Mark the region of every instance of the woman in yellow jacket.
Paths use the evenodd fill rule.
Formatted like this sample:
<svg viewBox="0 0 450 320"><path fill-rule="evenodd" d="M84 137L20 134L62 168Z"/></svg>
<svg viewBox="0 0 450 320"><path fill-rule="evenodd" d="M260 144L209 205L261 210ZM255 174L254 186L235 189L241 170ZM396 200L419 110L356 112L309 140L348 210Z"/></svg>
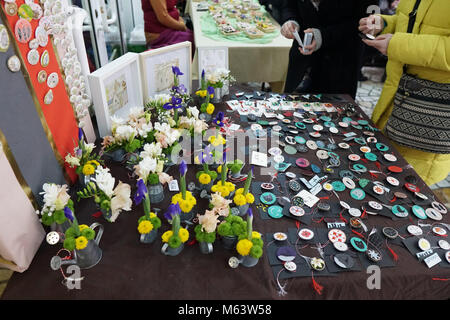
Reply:
<svg viewBox="0 0 450 320"><path fill-rule="evenodd" d="M388 56L388 62L386 67L387 77L381 96L373 112L372 119L377 126L383 130L392 111L394 103L394 99L403 71L403 66L407 64L407 73L415 75L419 78L441 83L450 83L450 0L422 0L418 8L416 19L412 33L406 33L409 21L409 15L413 10L416 0L401 0L399 4L395 15L391 16L381 15L373 15L367 18L361 19L359 29L362 33L381 34L374 40L362 40L368 45L374 47L384 54ZM429 186L446 178L450 171L450 154L444 154L430 153L402 146L394 143L397 149Z"/></svg>

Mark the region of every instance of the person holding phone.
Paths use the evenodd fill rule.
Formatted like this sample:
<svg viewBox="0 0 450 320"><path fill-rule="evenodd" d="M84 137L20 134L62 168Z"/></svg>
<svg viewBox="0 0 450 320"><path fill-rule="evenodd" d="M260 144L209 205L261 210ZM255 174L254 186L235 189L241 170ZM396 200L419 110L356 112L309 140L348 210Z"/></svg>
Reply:
<svg viewBox="0 0 450 320"><path fill-rule="evenodd" d="M359 31L377 37L373 40L362 40L368 45L375 48L388 57L386 70L387 76L381 95L372 115L372 120L391 140L402 155L429 186L446 178L450 171L450 7L450 0L400 0L395 15L372 15L360 20Z"/></svg>
<svg viewBox="0 0 450 320"><path fill-rule="evenodd" d="M362 45L357 30L358 22L366 13L368 6L378 2L374 0L288 0L282 11L283 23L281 30L282 35L289 39L294 39L294 31L298 31L299 36L302 41L307 33L312 35L311 43L303 47L299 45L298 41L294 40L289 56L288 74L286 79L285 92L289 93L294 92L305 76L310 76L310 87L304 87L302 91L312 93L322 93L349 94L354 98L356 94L358 77L360 65Z"/></svg>

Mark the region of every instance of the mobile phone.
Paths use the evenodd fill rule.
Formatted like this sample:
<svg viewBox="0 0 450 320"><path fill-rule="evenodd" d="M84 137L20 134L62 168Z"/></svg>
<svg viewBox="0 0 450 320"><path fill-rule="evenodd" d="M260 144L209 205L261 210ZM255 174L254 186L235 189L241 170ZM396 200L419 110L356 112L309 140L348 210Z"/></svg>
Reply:
<svg viewBox="0 0 450 320"><path fill-rule="evenodd" d="M374 40L375 38L376 37L370 34L359 33L359 36L363 39Z"/></svg>
<svg viewBox="0 0 450 320"><path fill-rule="evenodd" d="M294 37L297 41L299 45L299 46L303 47L303 45L302 40L301 40L297 30L296 29L293 33Z"/></svg>
<svg viewBox="0 0 450 320"><path fill-rule="evenodd" d="M312 41L313 35L312 33L305 33L305 35L303 43L304 45L303 44L303 49L305 53L309 53L309 50L304 48L309 45L310 45Z"/></svg>

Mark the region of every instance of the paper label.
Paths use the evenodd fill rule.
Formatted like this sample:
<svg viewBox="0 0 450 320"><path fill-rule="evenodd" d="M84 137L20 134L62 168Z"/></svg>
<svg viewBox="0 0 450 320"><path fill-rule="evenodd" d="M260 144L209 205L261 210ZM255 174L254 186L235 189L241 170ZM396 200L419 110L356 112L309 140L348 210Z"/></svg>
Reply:
<svg viewBox="0 0 450 320"><path fill-rule="evenodd" d="M267 167L267 154L262 153L254 151L253 150L251 160L251 164L264 167Z"/></svg>
<svg viewBox="0 0 450 320"><path fill-rule="evenodd" d="M310 208L316 204L320 199L306 190L302 190L296 195L303 199L305 204Z"/></svg>
<svg viewBox="0 0 450 320"><path fill-rule="evenodd" d="M176 180L172 180L172 181L168 183L169 191L175 191L175 192L179 191L178 181Z"/></svg>
<svg viewBox="0 0 450 320"><path fill-rule="evenodd" d="M333 222L331 223L327 223L327 227L328 229L341 228L345 228L345 223L343 222Z"/></svg>
<svg viewBox="0 0 450 320"><path fill-rule="evenodd" d="M437 253L435 253L430 256L424 259L424 261L428 267L429 268L431 268L436 265L442 261L440 257Z"/></svg>

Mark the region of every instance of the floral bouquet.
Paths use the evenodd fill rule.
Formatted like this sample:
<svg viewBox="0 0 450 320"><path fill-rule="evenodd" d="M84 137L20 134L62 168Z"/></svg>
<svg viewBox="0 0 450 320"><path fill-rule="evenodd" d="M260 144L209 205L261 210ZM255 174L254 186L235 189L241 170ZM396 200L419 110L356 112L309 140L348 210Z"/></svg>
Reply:
<svg viewBox="0 0 450 320"><path fill-rule="evenodd" d="M201 252L207 254L212 253L213 249L212 245L216 238L216 232L217 224L219 223L218 216L215 211L206 210L204 215L197 215L199 223L194 229L196 238L200 245Z"/></svg>
<svg viewBox="0 0 450 320"><path fill-rule="evenodd" d="M64 248L70 251L77 250L82 250L86 248L89 241L94 239L96 234L95 231L86 225L79 225L76 216L75 218L74 210L68 207L64 207L64 213L67 218L71 222L71 226L66 230L65 235L65 239L63 245Z"/></svg>
<svg viewBox="0 0 450 320"><path fill-rule="evenodd" d="M238 178L240 177L241 169L242 169L244 165L243 161L239 159L236 159L232 162L227 163L227 166L230 171L231 171L233 179L234 178Z"/></svg>
<svg viewBox="0 0 450 320"><path fill-rule="evenodd" d="M139 218L138 223L138 231L141 235L140 241L143 243L150 243L155 240L157 235L157 231L161 225L161 221L156 214L150 211L150 200L147 187L142 179L139 179L137 183L137 192L135 196L135 204L138 205L142 202L143 203L144 211L145 215Z"/></svg>
<svg viewBox="0 0 450 320"><path fill-rule="evenodd" d="M172 197L172 204L178 204L181 210L184 214L182 220L184 221L192 219L193 215L192 211L194 206L196 205L197 201L192 194L192 193L186 190L186 181L185 177L187 170L187 166L186 161L182 160L179 166L180 176L180 186L181 192L177 194Z"/></svg>
<svg viewBox="0 0 450 320"><path fill-rule="evenodd" d="M245 214L249 208L249 205L253 203L255 199L253 195L254 194L249 193L249 189L251 185L252 177L253 167L252 167L247 176L246 182L245 183L244 188L241 188L237 189L233 201L238 207L239 210L241 215Z"/></svg>
<svg viewBox="0 0 450 320"><path fill-rule="evenodd" d="M221 145L225 145L226 144L226 140L220 133L220 128L224 126L224 121L223 123L224 117L224 113L221 111L219 111L216 116L213 120L212 122L216 127L216 133L208 138L208 142L210 142L212 146L217 147Z"/></svg>
<svg viewBox="0 0 450 320"><path fill-rule="evenodd" d="M212 87L215 88L222 88L225 82L232 82L236 81L234 77L230 74L230 71L224 68L218 68L212 72L207 75L207 84Z"/></svg>
<svg viewBox="0 0 450 320"><path fill-rule="evenodd" d="M164 172L163 173L164 159L165 159L162 153L162 149L160 143L155 143L144 145L144 150L139 154L141 160L138 164L134 166L134 173L142 180L144 184L148 186L148 194L149 198L152 203L160 203L164 198L164 193L163 184L170 182L173 178Z"/></svg>
<svg viewBox="0 0 450 320"><path fill-rule="evenodd" d="M252 230L253 215L251 207L249 208L247 214L247 232L243 234L239 235L239 240L236 246L236 250L241 256L243 261L242 262L243 265L249 267L256 265L259 259L263 253L263 241L261 238L261 234Z"/></svg>
<svg viewBox="0 0 450 320"><path fill-rule="evenodd" d="M182 109L186 105L187 105L190 100L190 96L187 92L187 90L183 84L179 84L179 76L183 74L177 66L172 66L172 70L174 77L174 84L171 89L171 97L170 101L164 104L163 107L166 110L173 112L173 119L178 125L178 117L179 109Z"/></svg>
<svg viewBox="0 0 450 320"><path fill-rule="evenodd" d="M179 204L175 203L170 205L167 211L164 215L167 220L172 224L172 230L166 231L161 237L164 244L161 250L163 254L173 256L178 254L183 250L184 244L189 238L189 233L187 229L180 227L180 216L181 210Z"/></svg>
<svg viewBox="0 0 450 320"><path fill-rule="evenodd" d="M209 149L209 147L206 147L202 153L198 156L202 159L201 160L203 166L203 170L197 172L196 176L201 186L201 190L206 189L208 192L209 190L216 179L217 177L217 172L209 170L208 164L212 159L212 155Z"/></svg>
<svg viewBox="0 0 450 320"><path fill-rule="evenodd" d="M223 165L219 166L217 171L221 174L221 180L211 187L211 191L215 193L215 192L219 192L221 196L225 198L233 196L232 195L232 194L235 190L235 186L234 184L230 182L226 182L227 171L228 169L226 165L225 166L226 160L226 152L224 152L223 155Z"/></svg>
<svg viewBox="0 0 450 320"><path fill-rule="evenodd" d="M240 216L229 215L218 225L217 230L218 234L222 237L222 243L226 249L232 249L236 245L239 236L246 233L247 227L247 222L243 220Z"/></svg>
<svg viewBox="0 0 450 320"><path fill-rule="evenodd" d="M229 205L231 204L232 200L225 199L225 198L221 196L217 191L216 193L215 193L211 195L211 199L209 204L209 208L213 210L216 214L222 217L226 217L229 216L231 210Z"/></svg>
<svg viewBox="0 0 450 320"><path fill-rule="evenodd" d="M207 125L206 120L202 119L199 118L199 110L195 107L188 107L187 110L187 115L185 116L181 116L179 120L179 128L181 129L185 129L189 131L191 136L194 136L195 134L203 136L205 132L208 128L208 123Z"/></svg>
<svg viewBox="0 0 450 320"><path fill-rule="evenodd" d="M181 135L180 130L176 128L172 128L169 123L161 123L157 122L154 124L155 132L155 140L160 143L163 153L169 158L177 145L178 147L178 142Z"/></svg>
<svg viewBox="0 0 450 320"><path fill-rule="evenodd" d="M44 225L48 226L52 226L52 229L57 229L60 224L60 231L64 232L68 227L67 218L64 213L64 208L68 207L73 211L73 202L68 194L68 189L67 185L59 185L52 183L45 183L43 186L43 192L39 193L43 196L43 200L44 204L40 212L37 211L38 215L40 213L42 216L41 220ZM63 224L66 228L63 228L62 226Z"/></svg>
<svg viewBox="0 0 450 320"><path fill-rule="evenodd" d="M127 211L131 210L132 201L130 197L131 189L129 185L121 182L114 188L115 180L109 172L109 169L99 166L96 170L95 178L91 179L95 182L90 182L83 190L78 192L77 194L79 198L94 198L97 204L102 212L105 219L110 222L114 222L117 218L122 210Z"/></svg>
<svg viewBox="0 0 450 320"><path fill-rule="evenodd" d="M94 174L96 167L100 165L100 156L92 152L95 147L94 143L85 143L83 137L83 132L81 128L79 128L78 139L78 145L74 149L73 155L69 153L65 156L65 161L72 168L76 167L76 173L81 177L83 175L87 177ZM82 184L86 181L83 179Z"/></svg>

